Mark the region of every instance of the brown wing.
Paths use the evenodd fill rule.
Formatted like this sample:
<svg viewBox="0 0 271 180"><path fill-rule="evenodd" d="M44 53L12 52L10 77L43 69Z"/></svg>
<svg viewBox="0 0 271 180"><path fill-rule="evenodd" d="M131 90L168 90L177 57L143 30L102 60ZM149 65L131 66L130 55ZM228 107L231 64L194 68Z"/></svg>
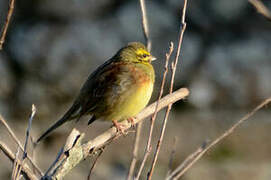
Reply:
<svg viewBox="0 0 271 180"><path fill-rule="evenodd" d="M103 87L103 82L99 82L99 79L96 78L98 78L102 75L105 69L110 68L112 60L110 60L106 62L90 75L85 83L81 89L81 90L78 96L71 107L70 108L64 115L64 116L52 125L40 136L36 142L37 143L39 142L55 129L57 128L66 122L75 118L79 118L85 114L86 112L90 111L95 108L96 103L98 102L101 97L102 92L103 90L102 85Z"/></svg>
<svg viewBox="0 0 271 180"><path fill-rule="evenodd" d="M127 66L126 62L111 62L105 66L88 80L83 87L80 92L78 99L80 104L82 108L81 115L98 111L102 111L106 110L109 103L113 105L115 100L124 92L131 83L131 78L129 70L129 66Z"/></svg>

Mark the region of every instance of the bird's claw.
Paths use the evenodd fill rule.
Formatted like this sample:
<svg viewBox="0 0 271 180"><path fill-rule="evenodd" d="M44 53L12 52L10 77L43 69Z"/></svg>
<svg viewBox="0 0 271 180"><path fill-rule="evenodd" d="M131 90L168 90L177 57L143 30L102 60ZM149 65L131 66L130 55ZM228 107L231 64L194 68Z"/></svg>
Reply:
<svg viewBox="0 0 271 180"><path fill-rule="evenodd" d="M118 132L119 132L124 135L128 134L125 132L124 125L121 124L116 121L113 121L113 125L116 127L117 131Z"/></svg>
<svg viewBox="0 0 271 180"><path fill-rule="evenodd" d="M127 120L131 125L132 128L135 128L135 124L136 126L135 122L135 118L133 117L129 117Z"/></svg>

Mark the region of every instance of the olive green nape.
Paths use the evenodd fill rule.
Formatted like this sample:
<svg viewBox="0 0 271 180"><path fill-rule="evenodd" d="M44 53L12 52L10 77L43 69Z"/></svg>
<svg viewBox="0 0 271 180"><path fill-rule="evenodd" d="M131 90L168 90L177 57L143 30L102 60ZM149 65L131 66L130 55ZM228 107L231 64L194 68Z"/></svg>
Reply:
<svg viewBox="0 0 271 180"><path fill-rule="evenodd" d="M140 42L131 42L129 43L128 43L127 47L131 47L135 49L143 49L147 50L146 46Z"/></svg>

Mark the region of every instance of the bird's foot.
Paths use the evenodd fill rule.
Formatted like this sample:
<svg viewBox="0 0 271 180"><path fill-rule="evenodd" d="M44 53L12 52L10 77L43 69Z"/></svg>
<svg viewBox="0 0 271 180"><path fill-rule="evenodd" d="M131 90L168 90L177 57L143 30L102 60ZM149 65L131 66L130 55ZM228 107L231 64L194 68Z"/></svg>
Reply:
<svg viewBox="0 0 271 180"><path fill-rule="evenodd" d="M133 117L129 117L127 120L131 125L132 128L135 128L135 118Z"/></svg>
<svg viewBox="0 0 271 180"><path fill-rule="evenodd" d="M124 125L123 125L118 122L114 120L113 123L114 127L115 126L117 130L117 132L119 132L124 135L127 134L125 132Z"/></svg>

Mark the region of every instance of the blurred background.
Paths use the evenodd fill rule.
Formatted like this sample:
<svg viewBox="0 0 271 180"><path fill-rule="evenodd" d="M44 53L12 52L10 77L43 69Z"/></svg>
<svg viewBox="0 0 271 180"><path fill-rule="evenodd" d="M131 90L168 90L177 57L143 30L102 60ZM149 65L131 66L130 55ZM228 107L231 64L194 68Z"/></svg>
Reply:
<svg viewBox="0 0 271 180"><path fill-rule="evenodd" d="M141 24L141 18L139 2L130 0L114 0L86 1L78 0L66 1L62 0L54 1L17 0L14 13L4 46L4 50L0 52L0 112L23 143L32 103L36 105L37 111L32 128L32 135L35 140L50 124L57 120L69 107L87 76L101 64L112 56L119 48L132 41L144 41ZM168 164L175 137L177 147L173 162L174 168L206 140L215 138L259 103L271 95L271 22L262 17L247 0L200 0L196 1L188 0L187 27L184 38L180 62L177 69L175 90L181 87L188 87L191 92L189 98L174 105L169 120L164 142L153 179L163 179L168 169ZM234 133L208 153L188 171L182 179L189 180L199 179L220 180L236 179L264 180L271 179L271 135L271 109L267 106L244 124ZM152 102L157 98L163 70L165 56L171 40L177 46L183 0L147 0L146 5L152 43L152 53L159 59L153 63L157 77ZM132 155L134 132L119 139L106 148L93 173L93 179L101 180L108 179L125 179ZM34 157L38 165L45 171L51 164L69 132L76 124L68 123L56 131L35 149ZM92 160L87 159L71 172L65 179L86 179ZM0 152L0 179L7 179L11 176L12 163ZM94 137L112 125L104 122L96 122L88 127L86 139ZM2 27L7 14L8 0L0 0L0 27ZM16 147L1 124L0 126L0 140L10 145L15 152ZM140 161L144 150L149 122L144 122L144 135L141 141ZM164 114L160 111L155 128L154 142L156 142ZM79 126L86 126L88 118L79 122ZM264 4L271 10L271 1L265 0ZM143 174L144 180L146 175L145 170ZM146 171L150 163L148 160Z"/></svg>

